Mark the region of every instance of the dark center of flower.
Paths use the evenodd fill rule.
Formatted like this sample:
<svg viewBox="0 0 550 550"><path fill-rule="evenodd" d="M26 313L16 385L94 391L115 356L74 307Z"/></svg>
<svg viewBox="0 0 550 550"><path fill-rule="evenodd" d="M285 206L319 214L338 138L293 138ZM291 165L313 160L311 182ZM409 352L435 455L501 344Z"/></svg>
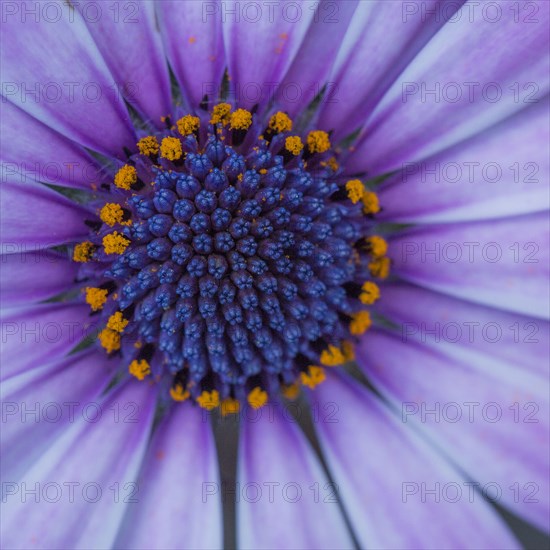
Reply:
<svg viewBox="0 0 550 550"><path fill-rule="evenodd" d="M85 288L85 298L104 325L98 341L109 354L122 356L124 366L139 380L169 381L171 398L180 401L191 397L207 410L222 404L222 412L235 412L242 400L257 408L264 405L269 395L281 391L290 397L296 394L299 383L313 388L324 379L324 369L353 360L353 340L372 324L366 307L378 300L379 290L373 278L386 278L389 268L385 240L372 234L373 216L379 209L377 197L360 181L343 179L327 132L311 130L304 138L292 132L293 123L285 113L278 112L266 120L241 108L233 112L226 102L215 106L208 121L187 114L174 125L166 118L166 131L141 138L127 164L119 168L109 189L110 199L99 208L100 221L88 240L75 246L73 259L84 263L81 276L92 282Z"/></svg>

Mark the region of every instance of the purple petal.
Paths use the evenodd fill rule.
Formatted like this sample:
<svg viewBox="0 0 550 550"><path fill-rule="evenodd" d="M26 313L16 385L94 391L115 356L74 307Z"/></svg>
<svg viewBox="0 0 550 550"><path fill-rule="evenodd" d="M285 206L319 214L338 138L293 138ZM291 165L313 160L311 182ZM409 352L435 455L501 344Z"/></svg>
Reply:
<svg viewBox="0 0 550 550"><path fill-rule="evenodd" d="M26 253L17 253L15 249L13 254L5 254L0 256L0 291L3 307L19 306L47 299L62 292L73 288L78 269L78 265L64 256L52 251L45 250Z"/></svg>
<svg viewBox="0 0 550 550"><path fill-rule="evenodd" d="M403 423L412 429L417 427L445 454L478 483L481 491L485 489L490 498L537 524L542 529L549 530L550 497L547 489L548 480L550 441L550 413L546 378L537 379L523 370L521 361L503 368L489 358L467 356L462 353L454 354L443 346L437 347L408 342L390 335L374 331L364 338L357 352L358 362L367 375L398 410Z"/></svg>
<svg viewBox="0 0 550 550"><path fill-rule="evenodd" d="M317 2L301 4L296 2L288 9L283 3L269 6L258 3L244 3L232 0L220 3L216 17L223 17L223 32L231 91L240 107L249 108L257 104L263 105L273 98L291 64L297 55L315 13ZM239 14L239 18L229 15L231 10Z"/></svg>
<svg viewBox="0 0 550 550"><path fill-rule="evenodd" d="M438 0L430 0L421 4L376 0L367 2L360 2L338 54L330 79L333 84L333 100L324 107L319 122L320 127L336 130L333 135L337 139L344 137L361 126L399 75L432 37L459 8L465 0L442 2ZM335 45L332 40L325 40L329 44Z"/></svg>
<svg viewBox="0 0 550 550"><path fill-rule="evenodd" d="M93 41L80 15L66 3L58 3L56 14L23 17L21 13L7 16L3 29L1 60L3 76L2 95L45 124L80 144L105 154L124 156L123 147L134 148L135 140L131 123L120 93L123 84L114 80Z"/></svg>
<svg viewBox="0 0 550 550"><path fill-rule="evenodd" d="M278 406L270 406L255 412L251 410L245 412L239 457L238 478L240 491L237 513L237 527L238 547L244 549L262 549L285 548L300 549L323 548L352 548L353 545L339 509L337 499L331 497L331 488L317 458L293 419L290 410L283 410Z"/></svg>
<svg viewBox="0 0 550 550"><path fill-rule="evenodd" d="M78 345L84 338L94 333L97 328L89 314L89 307L81 304L67 304L58 302L29 306L2 311L2 354L1 379L4 380L26 371L40 367L47 363L65 355Z"/></svg>
<svg viewBox="0 0 550 550"><path fill-rule="evenodd" d="M46 187L36 183L16 184L4 181L0 187L0 201L2 209L1 229L2 241L2 251L10 253L30 251L76 241L82 240L90 233L84 222L89 215L85 209L58 193L53 191Z"/></svg>
<svg viewBox="0 0 550 550"><path fill-rule="evenodd" d="M182 548L209 549L222 547L222 527L220 485L216 449L209 422L199 409L188 404L178 404L161 424L153 438L137 481L140 490L138 502L128 509L114 547L124 549L142 549L161 548L166 550Z"/></svg>
<svg viewBox="0 0 550 550"><path fill-rule="evenodd" d="M70 427L74 422L86 415L95 415L95 408L93 404L113 374L113 365L107 360L107 356L99 351L89 350L83 353L62 358L58 357L51 363L20 374L2 384L2 404L5 414L1 431L2 449L2 478L17 481L40 456L50 447L57 437Z"/></svg>
<svg viewBox="0 0 550 550"><path fill-rule="evenodd" d="M111 548L121 520L128 506L141 498L137 476L147 444L154 411L155 393L148 385L132 381L101 400L86 418L80 417L42 456L25 475L18 488L34 488L38 484L40 495L38 499L26 498L17 493L6 497L2 518L3 545L12 548ZM49 488L42 492L47 483ZM74 493L68 493L71 486Z"/></svg>
<svg viewBox="0 0 550 550"><path fill-rule="evenodd" d="M338 494L345 506L361 547L410 549L427 548L473 548L477 549L516 548L518 544L492 509L479 495L471 502L468 498L464 478L411 430L402 424L369 392L347 378L332 376L312 393L315 406L319 412L319 421L316 426L325 458L338 486ZM464 491L461 498L455 502L449 501L456 496L452 489L457 486ZM442 489L451 486L448 499ZM439 498L425 491L433 490L437 495L439 486Z"/></svg>
<svg viewBox="0 0 550 550"><path fill-rule="evenodd" d="M384 208L380 218L397 222L451 222L495 218L541 211L547 209L549 204L548 177L550 170L550 159L548 154L549 126L547 105L541 103L523 111L487 131L421 162L406 164L379 193L380 201Z"/></svg>
<svg viewBox="0 0 550 550"><path fill-rule="evenodd" d="M92 183L102 182L102 177L98 163L80 147L25 112L9 101L2 104L3 127L0 152L2 163L2 181L13 181L24 183L31 181L39 181L48 184L90 189Z"/></svg>
<svg viewBox="0 0 550 550"><path fill-rule="evenodd" d="M222 17L219 12L227 4L215 2L182 2L178 0L159 1L155 5L167 57L184 94L192 109L197 109L204 95L217 97L225 66L225 62L222 33Z"/></svg>
<svg viewBox="0 0 550 550"><path fill-rule="evenodd" d="M154 2L142 1L134 4L125 4L111 5L100 10L99 17L90 17L86 5L77 5L77 9L83 14L89 30L112 74L117 82L123 85L121 90L126 100L140 112L149 122L158 127L162 126L160 118L169 115L172 109L169 76L160 35L155 27Z"/></svg>
<svg viewBox="0 0 550 550"><path fill-rule="evenodd" d="M534 14L515 12L505 0L495 1L490 15L481 5L474 6L469 3L458 11L453 22L449 22L428 44L401 75L382 100L365 127L364 139L359 143L346 165L349 171L368 171L372 176L401 168L404 162L414 162L433 155L486 129L534 102L542 102L549 87L550 74L547 35L550 3L543 1L533 2Z"/></svg>
<svg viewBox="0 0 550 550"><path fill-rule="evenodd" d="M406 280L440 292L497 308L543 318L549 318L548 282L549 268L548 219L546 214L533 215L500 220L457 225L426 227L410 230L391 241L389 254L394 262L393 272Z"/></svg>

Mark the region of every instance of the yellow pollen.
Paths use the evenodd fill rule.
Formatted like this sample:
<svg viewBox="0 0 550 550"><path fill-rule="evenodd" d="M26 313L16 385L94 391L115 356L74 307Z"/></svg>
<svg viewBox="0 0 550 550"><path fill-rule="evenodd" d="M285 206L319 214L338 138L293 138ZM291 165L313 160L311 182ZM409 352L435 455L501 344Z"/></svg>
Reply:
<svg viewBox="0 0 550 550"><path fill-rule="evenodd" d="M159 150L159 144L157 138L153 136L147 136L140 139L137 144L140 154L148 156L150 155L154 155L158 154Z"/></svg>
<svg viewBox="0 0 550 550"><path fill-rule="evenodd" d="M240 130L247 130L252 123L252 114L248 111L244 109L239 109L231 114L230 121L230 128Z"/></svg>
<svg viewBox="0 0 550 550"><path fill-rule="evenodd" d="M230 397L225 399L221 402L220 409L222 416L226 416L230 414L237 414L240 409L240 401Z"/></svg>
<svg viewBox="0 0 550 550"><path fill-rule="evenodd" d="M319 131L313 131L308 134L307 139L308 148L311 153L321 153L325 152L329 150L331 146L329 137L327 132L318 130Z"/></svg>
<svg viewBox="0 0 550 550"><path fill-rule="evenodd" d="M379 202L377 194L366 190L361 198L363 205L363 212L366 214L377 214L380 210Z"/></svg>
<svg viewBox="0 0 550 550"><path fill-rule="evenodd" d="M177 127L180 134L184 136L192 134L198 130L200 126L200 121L199 117L194 116L190 115L186 115L177 121Z"/></svg>
<svg viewBox="0 0 550 550"><path fill-rule="evenodd" d="M207 410L211 410L219 406L220 402L219 397L219 393L216 389L209 392L205 390L201 394L196 400L200 407Z"/></svg>
<svg viewBox="0 0 550 550"><path fill-rule="evenodd" d="M228 124L230 119L231 105L228 103L221 103L215 106L214 105L212 112L212 116L209 123L215 124L220 123L224 125Z"/></svg>
<svg viewBox="0 0 550 550"><path fill-rule="evenodd" d="M116 254L121 255L126 249L131 242L121 234L116 231L111 234L105 235L102 241L104 249L106 254Z"/></svg>
<svg viewBox="0 0 550 550"><path fill-rule="evenodd" d="M124 213L123 209L119 204L113 203L106 203L102 208L100 212L100 218L103 222L112 227L112 226L123 221Z"/></svg>
<svg viewBox="0 0 550 550"><path fill-rule="evenodd" d="M283 396L287 399L292 400L296 399L298 396L300 391L300 387L297 383L293 383L293 384L281 386L281 392Z"/></svg>
<svg viewBox="0 0 550 550"><path fill-rule="evenodd" d="M107 328L108 328L117 332L122 333L127 325L128 325L129 321L124 318L122 312L117 311L108 318Z"/></svg>
<svg viewBox="0 0 550 550"><path fill-rule="evenodd" d="M291 131L293 126L293 122L289 116L286 113L279 111L272 116L269 121L269 129L276 133L280 133L284 132Z"/></svg>
<svg viewBox="0 0 550 550"><path fill-rule="evenodd" d="M142 359L143 360L133 360L128 367L129 373L141 381L148 375L151 373L150 366L146 360Z"/></svg>
<svg viewBox="0 0 550 550"><path fill-rule="evenodd" d="M350 323L350 330L351 334L356 335L360 335L367 331L370 327L372 323L370 315L368 311L361 311L352 315L352 320Z"/></svg>
<svg viewBox="0 0 550 550"><path fill-rule="evenodd" d="M368 264L369 272L370 270L371 275L380 279L385 279L388 277L390 270L390 259L385 256L380 258L376 259Z"/></svg>
<svg viewBox="0 0 550 550"><path fill-rule="evenodd" d="M174 137L165 137L162 141L160 146L161 156L171 161L179 160L183 156L182 147L181 143L179 139Z"/></svg>
<svg viewBox="0 0 550 550"><path fill-rule="evenodd" d="M267 403L268 399L268 394L263 390L259 387L255 387L247 396L247 400L250 406L254 409L258 409L262 407Z"/></svg>
<svg viewBox="0 0 550 550"><path fill-rule="evenodd" d="M346 360L344 355L341 350L337 346L329 345L327 350L325 350L321 353L320 360L321 364L325 366L337 366L343 364Z"/></svg>
<svg viewBox="0 0 550 550"><path fill-rule="evenodd" d="M137 171L135 167L129 165L125 165L119 169L115 176L114 181L115 186L125 190L129 190L137 181Z"/></svg>
<svg viewBox="0 0 550 550"><path fill-rule="evenodd" d="M371 281L366 281L362 286L362 291L359 297L360 300L363 304L368 305L374 304L380 297L380 290L377 284Z"/></svg>
<svg viewBox="0 0 550 550"><path fill-rule="evenodd" d="M88 241L80 243L75 246L73 252L73 260L76 262L81 262L85 263L85 262L89 261L93 254L94 250L94 245Z"/></svg>
<svg viewBox="0 0 550 550"><path fill-rule="evenodd" d="M365 192L365 188L362 182L357 179L349 180L346 184L346 190L349 198L354 205L361 200Z"/></svg>
<svg viewBox="0 0 550 550"><path fill-rule="evenodd" d="M175 387L171 387L169 392L171 397L174 401L178 401L180 402L184 401L188 399L190 395L189 391L184 389L184 388L181 384L177 384Z"/></svg>
<svg viewBox="0 0 550 550"><path fill-rule="evenodd" d="M328 162L329 167L335 172L338 170L339 166L338 162L337 162L335 157L331 157Z"/></svg>
<svg viewBox="0 0 550 550"><path fill-rule="evenodd" d="M304 147L301 138L298 136L291 136L286 138L285 143L285 148L294 155L297 156L300 154Z"/></svg>
<svg viewBox="0 0 550 550"><path fill-rule="evenodd" d="M107 300L108 290L104 289L92 287L85 287L86 296L85 298L87 305L88 303L93 311L97 311L102 309L104 305Z"/></svg>
<svg viewBox="0 0 550 550"><path fill-rule="evenodd" d="M260 174L264 175L268 172L267 169L263 168L265 169L260 169L259 172Z"/></svg>
<svg viewBox="0 0 550 550"><path fill-rule="evenodd" d="M326 377L323 367L310 365L307 372L301 372L300 377L302 384L312 389L324 381Z"/></svg>
<svg viewBox="0 0 550 550"><path fill-rule="evenodd" d="M115 331L108 328L104 328L99 334L98 337L103 348L109 353L120 349L120 337L119 333Z"/></svg>
<svg viewBox="0 0 550 550"><path fill-rule="evenodd" d="M367 239L370 253L376 258L379 258L383 256L387 253L388 246L386 241L382 237L378 236L372 236Z"/></svg>
<svg viewBox="0 0 550 550"><path fill-rule="evenodd" d="M343 341L342 344L342 351L344 355L346 362L349 362L354 360L355 358L354 347L352 342L350 341Z"/></svg>

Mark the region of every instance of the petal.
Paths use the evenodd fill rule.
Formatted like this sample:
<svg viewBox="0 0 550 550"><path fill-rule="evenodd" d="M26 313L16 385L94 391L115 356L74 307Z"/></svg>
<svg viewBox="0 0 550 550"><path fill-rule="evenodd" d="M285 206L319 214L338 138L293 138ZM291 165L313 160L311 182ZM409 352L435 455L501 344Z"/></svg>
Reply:
<svg viewBox="0 0 550 550"><path fill-rule="evenodd" d="M55 2L50 5L51 12L37 17L25 16L21 13L7 15L3 30L1 57L3 72L2 95L45 124L80 144L105 154L119 155L124 158L123 146L134 148L135 140L129 117L120 94L120 88L124 83L116 82L109 72L82 19L73 7L64 2Z"/></svg>
<svg viewBox="0 0 550 550"><path fill-rule="evenodd" d="M204 96L217 97L222 80L225 63L221 26L223 20L218 10L225 9L225 3L200 1L184 2L177 0L169 0L155 3L155 5L167 57L184 94L192 109L197 109Z"/></svg>
<svg viewBox="0 0 550 550"><path fill-rule="evenodd" d="M366 390L350 380L333 376L311 394L320 414L316 427L327 462L338 486L338 493L345 504L361 548L432 548L436 549L451 548L516 548L518 545L491 507L479 496L470 501L467 494L454 503L449 500L455 497L454 488L465 490L465 479L417 436L402 424Z"/></svg>
<svg viewBox="0 0 550 550"><path fill-rule="evenodd" d="M365 338L357 350L358 361L367 375L397 409L405 426L418 428L446 455L478 483L478 487L496 501L535 523L544 530L549 531L550 497L547 491L550 443L550 411L546 383L527 385L523 379L525 375L521 362L502 370L489 360L467 358L459 353L455 356L442 347L436 348L410 342L406 343L394 336L374 331Z"/></svg>
<svg viewBox="0 0 550 550"><path fill-rule="evenodd" d="M319 1L304 3L294 2L288 6L280 4L243 3L235 0L219 3L220 8L216 16L223 17L223 31L230 84L230 89L240 107L250 108L257 104L263 105L272 98L295 57L299 54L299 50L315 13ZM236 17L229 14L236 13Z"/></svg>
<svg viewBox="0 0 550 550"><path fill-rule="evenodd" d="M238 467L238 481L240 489L237 512L237 533L238 547L243 549L278 548L306 549L317 548L354 548L338 505L338 499L330 496L332 488L311 448L297 426L289 410L283 410L278 406L269 406L257 411L246 411L243 422Z"/></svg>
<svg viewBox="0 0 550 550"><path fill-rule="evenodd" d="M159 427L153 438L137 481L140 488L139 499L128 511L114 547L124 549L140 549L161 548L166 550L183 548L204 549L222 548L222 530L221 499L219 495L219 474L216 449L211 428L198 408L186 404L176 406Z"/></svg>
<svg viewBox="0 0 550 550"><path fill-rule="evenodd" d="M348 31L341 45L330 79L334 86L333 101L325 105L319 121L321 127L335 130L334 134L335 139L341 138L357 129L367 119L389 87L431 38L460 7L465 0L442 2L438 0L429 0L416 7L414 3L390 2L383 0L377 0L366 2L361 2L353 17ZM331 40L325 40L330 44L338 43ZM438 16L429 16L432 12Z"/></svg>
<svg viewBox="0 0 550 550"><path fill-rule="evenodd" d="M142 114L144 118L156 126L161 127L161 117L171 113L171 97L169 76L160 35L155 28L154 4L148 0L133 4L117 3L99 10L97 15L92 16L88 6L78 4L77 8L87 23L88 28L115 80L123 85L121 90L126 100Z"/></svg>
<svg viewBox="0 0 550 550"><path fill-rule="evenodd" d="M98 351L88 351L63 358L59 357L50 363L20 374L2 384L2 404L4 415L1 433L2 447L2 478L17 481L52 444L61 434L80 418L95 417L95 401L113 374L113 365L107 359L106 355Z"/></svg>
<svg viewBox="0 0 550 550"><path fill-rule="evenodd" d="M101 169L95 160L76 144L28 114L10 101L2 104L3 128L0 152L3 165L2 182L13 181L24 183L35 181L64 186L90 189L92 183L102 182Z"/></svg>
<svg viewBox="0 0 550 550"><path fill-rule="evenodd" d="M26 252L17 253L17 246L12 246L12 253L4 244L4 252L9 252L0 256L0 291L3 307L10 307L27 304L47 299L55 295L73 288L79 265L69 260L66 256L47 250L41 250L34 252Z"/></svg>
<svg viewBox="0 0 550 550"><path fill-rule="evenodd" d="M506 310L543 318L549 318L548 281L549 251L548 246L548 215L533 215L488 222L475 222L466 224L417 228L404 233L391 241L389 254L394 262L394 273L407 280L428 288L478 303Z"/></svg>
<svg viewBox="0 0 550 550"><path fill-rule="evenodd" d="M547 209L550 199L547 181L550 170L550 159L548 153L549 128L548 107L547 103L540 103L521 112L475 137L442 152L424 161L416 163L406 163L398 174L390 179L379 193L380 201L384 208L379 219L389 219L393 222L438 222L445 223L481 219L488 219L535 212Z"/></svg>
<svg viewBox="0 0 550 550"><path fill-rule="evenodd" d="M94 333L97 328L89 314L89 307L81 304L66 304L57 302L29 306L2 311L2 352L1 379L5 380L13 376L38 367L57 358L65 355L78 345L84 338Z"/></svg>
<svg viewBox="0 0 550 550"><path fill-rule="evenodd" d="M38 488L38 498L24 498L17 493L5 497L3 516L3 545L13 548L111 548L120 522L129 503L139 500L139 485L135 482L147 444L154 411L155 393L149 386L133 381L113 392L96 404L95 410L90 413L96 421L80 418L42 456L15 487L22 491Z"/></svg>
<svg viewBox="0 0 550 550"><path fill-rule="evenodd" d="M353 155L346 164L350 171L367 171L374 176L400 168L404 162L414 162L433 155L480 132L533 103L542 101L548 90L550 77L547 33L550 3L536 0L531 6L536 13L513 10L506 0L497 0L488 8L471 2L464 5L412 62L387 93L370 118L365 128L364 138L356 147ZM413 17L421 18L421 12Z"/></svg>
<svg viewBox="0 0 550 550"><path fill-rule="evenodd" d="M0 187L0 202L2 209L1 231L2 239L2 250L7 252L18 251L31 251L76 241L82 240L90 233L84 222L89 215L85 209L58 193L40 184L17 184L4 181Z"/></svg>

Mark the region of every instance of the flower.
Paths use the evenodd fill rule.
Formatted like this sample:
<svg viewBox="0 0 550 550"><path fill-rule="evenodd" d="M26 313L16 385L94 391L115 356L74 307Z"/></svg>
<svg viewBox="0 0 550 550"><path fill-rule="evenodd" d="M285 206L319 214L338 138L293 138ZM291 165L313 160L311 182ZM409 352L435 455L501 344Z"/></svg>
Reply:
<svg viewBox="0 0 550 550"><path fill-rule="evenodd" d="M518 543L487 501L494 501L542 529L548 530L548 395L545 387L548 346L547 226L548 118L547 2L491 3L494 12L473 2L322 2L259 7L254 3L160 1L96 6L94 15L82 3L58 2L30 17L21 4L9 4L2 39L2 155L7 177L2 183L3 412L3 546L18 548L219 548L222 544L222 504L235 501L238 548L456 547L509 548ZM240 424L236 486L227 485L218 465L228 466L235 418ZM324 463L304 434L306 413Z"/></svg>

